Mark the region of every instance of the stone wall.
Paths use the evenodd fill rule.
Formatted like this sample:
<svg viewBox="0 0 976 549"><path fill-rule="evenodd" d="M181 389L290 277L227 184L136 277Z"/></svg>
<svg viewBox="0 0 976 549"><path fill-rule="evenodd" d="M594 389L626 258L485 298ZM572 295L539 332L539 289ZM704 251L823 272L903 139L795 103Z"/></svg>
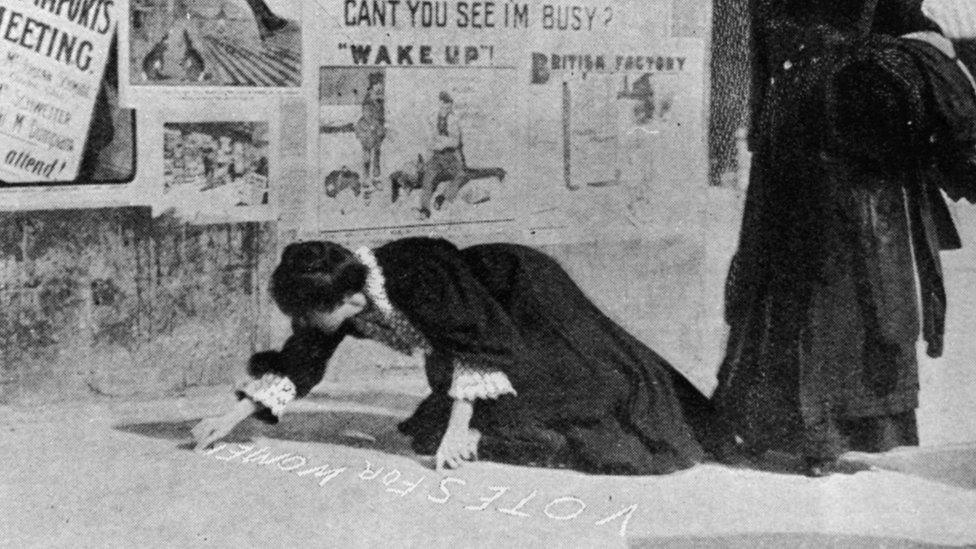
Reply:
<svg viewBox="0 0 976 549"><path fill-rule="evenodd" d="M269 226L250 223L194 227L166 218L153 219L148 208L101 209L0 213L0 401L69 399L89 395L116 395L155 394L228 381L228 361L240 362L255 346L261 345L263 319L268 308L258 285L266 276L268 257L273 256L274 238Z"/></svg>

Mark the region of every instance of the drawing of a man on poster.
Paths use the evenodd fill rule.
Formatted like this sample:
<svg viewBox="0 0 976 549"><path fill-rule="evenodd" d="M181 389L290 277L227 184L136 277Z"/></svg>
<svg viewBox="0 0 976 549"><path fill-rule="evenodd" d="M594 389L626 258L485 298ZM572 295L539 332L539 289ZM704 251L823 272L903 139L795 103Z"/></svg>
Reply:
<svg viewBox="0 0 976 549"><path fill-rule="evenodd" d="M438 112L432 123L432 144L429 159L425 162L421 191L419 214L422 219L430 218L431 199L437 183L446 178L449 183L444 192L434 205L439 208L444 204L451 204L466 181L462 148L462 140L460 123L454 109L453 99L448 92L442 91L439 95L439 107Z"/></svg>

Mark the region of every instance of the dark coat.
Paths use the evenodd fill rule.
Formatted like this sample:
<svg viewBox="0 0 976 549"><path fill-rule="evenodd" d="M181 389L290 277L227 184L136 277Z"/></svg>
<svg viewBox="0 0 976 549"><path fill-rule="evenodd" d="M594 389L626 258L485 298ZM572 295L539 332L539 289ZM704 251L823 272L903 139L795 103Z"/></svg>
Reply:
<svg viewBox="0 0 976 549"><path fill-rule="evenodd" d="M754 136L755 155L739 244L726 285L726 318L731 328L727 353L720 370L715 402L742 434L759 446L820 455L836 453L829 426L837 421L901 414L917 407L918 376L915 344L921 330L930 356L941 355L946 302L938 250L959 247L959 240L939 188L971 194L972 182L949 180L950 162L940 157L956 141L948 119L968 116L971 129L976 116L972 94L955 96L954 112L947 112L946 98L932 83L942 78L960 87L963 76L950 60L929 46L877 35L847 42L834 36L805 42L771 76Z"/></svg>
<svg viewBox="0 0 976 549"><path fill-rule="evenodd" d="M451 401L447 394L451 384L454 360L501 369L519 394L476 403L472 426L483 432L480 454L490 459L523 463L559 463L586 471L653 475L687 467L701 460L703 452L685 415L703 419L711 408L706 398L669 364L601 313L553 259L526 247L504 244L482 245L460 250L444 240L417 238L396 241L377 248L374 253L384 274L389 299L425 336L435 350L426 362L426 373L432 392L411 418L401 424L401 431L413 438L415 450L425 454L435 451L448 421ZM349 329L330 337L314 332L296 332L278 354L260 354L252 364L252 375L274 370L294 380L300 397L321 380L329 357L343 337L355 334Z"/></svg>
<svg viewBox="0 0 976 549"><path fill-rule="evenodd" d="M933 30L938 31L938 26L921 12L922 0L804 0L750 0L752 77L750 94L752 126L749 141L754 150L758 145L761 113L772 75L779 71L784 61L797 58L797 52L810 46L836 40L846 40L852 37L862 37L870 33L895 37L912 32Z"/></svg>

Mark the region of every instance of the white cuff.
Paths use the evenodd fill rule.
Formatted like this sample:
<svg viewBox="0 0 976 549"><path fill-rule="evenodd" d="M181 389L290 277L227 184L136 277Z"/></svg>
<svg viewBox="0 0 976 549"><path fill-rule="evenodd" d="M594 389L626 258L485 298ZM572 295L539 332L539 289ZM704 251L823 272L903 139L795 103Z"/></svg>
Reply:
<svg viewBox="0 0 976 549"><path fill-rule="evenodd" d="M385 278L382 270L372 250L368 247L363 246L357 249L354 254L361 263L368 268L365 290L366 295L385 316L392 314L393 306L387 295L385 287Z"/></svg>
<svg viewBox="0 0 976 549"><path fill-rule="evenodd" d="M256 402L268 408L275 416L280 418L287 404L296 398L296 387L292 381L285 377L267 372L261 378L249 380L239 391Z"/></svg>
<svg viewBox="0 0 976 549"><path fill-rule="evenodd" d="M506 394L517 395L515 390L506 374L500 370L467 365L463 363L455 361L452 384L447 395L454 399L468 400L485 399L495 399Z"/></svg>

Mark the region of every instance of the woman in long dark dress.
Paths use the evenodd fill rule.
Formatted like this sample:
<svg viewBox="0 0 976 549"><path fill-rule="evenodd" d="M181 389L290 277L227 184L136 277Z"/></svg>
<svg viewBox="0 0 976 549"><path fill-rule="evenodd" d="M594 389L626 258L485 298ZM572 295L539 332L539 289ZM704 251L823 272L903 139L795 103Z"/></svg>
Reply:
<svg viewBox="0 0 976 549"><path fill-rule="evenodd" d="M241 419L252 413L267 421L276 422L288 401L303 396L321 380L330 355L345 336L372 338L406 353L419 347L427 353L426 372L432 392L400 427L419 454L437 453L436 465L454 467L471 458L516 463L570 467L587 472L618 474L662 474L686 468L702 460L703 452L686 418L707 420L709 401L669 364L601 313L554 260L527 247L505 244L480 245L460 250L445 240L416 238L395 241L371 250L365 247L353 252L330 242L307 242L288 246L272 278L272 294L280 308L293 319L294 333L279 351L256 353L251 362L252 382L241 390L239 406L221 418L205 420L193 431L199 445L204 447L227 433Z"/></svg>
<svg viewBox="0 0 976 549"><path fill-rule="evenodd" d="M915 410L918 404L917 340L924 338L930 357L941 354L946 302L938 252L961 245L940 190L973 200L974 172L968 170L976 153L976 101L972 83L954 58L953 46L940 36L938 26L921 14L921 0L889 0L838 3L831 0L761 1L757 26L757 103L751 144L755 154L740 241L727 282L726 313L731 335L713 401L754 455L771 448L805 456L810 475L828 474L844 450L876 452L918 443Z"/></svg>

